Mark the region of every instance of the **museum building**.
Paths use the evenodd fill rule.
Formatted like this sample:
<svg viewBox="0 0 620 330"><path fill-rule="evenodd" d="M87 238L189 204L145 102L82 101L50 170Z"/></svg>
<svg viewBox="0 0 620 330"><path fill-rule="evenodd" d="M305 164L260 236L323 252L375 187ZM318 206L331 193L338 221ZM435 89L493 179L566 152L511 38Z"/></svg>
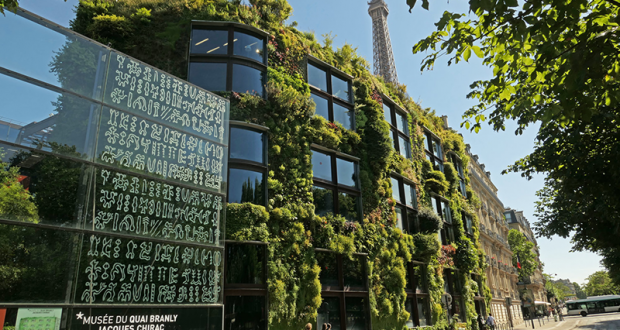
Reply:
<svg viewBox="0 0 620 330"><path fill-rule="evenodd" d="M142 62L21 10L2 22L3 28L22 31L2 42L23 49L23 40L49 40L32 67L22 52L0 55L0 77L7 97L4 105L25 111L4 111L7 132L1 136L2 161L17 172L5 175L15 196L10 208L1 208L0 237L8 241L3 262L12 274L0 289L0 308L6 308L8 324L31 320L20 310L39 307L63 310L58 319L59 328L90 328L77 314L100 315L176 315L174 328L241 329L291 328L311 323L316 329L327 323L334 329L373 329L433 326L440 330L455 322L476 329L475 314L485 314L488 301L483 259L463 140L445 121L421 109L398 88L371 77L366 68L346 67L328 56L333 50L305 52L296 62L270 67L284 37L251 25L228 21L192 20L185 35L187 72L171 71L185 81ZM139 60L141 53L122 49Z"/></svg>

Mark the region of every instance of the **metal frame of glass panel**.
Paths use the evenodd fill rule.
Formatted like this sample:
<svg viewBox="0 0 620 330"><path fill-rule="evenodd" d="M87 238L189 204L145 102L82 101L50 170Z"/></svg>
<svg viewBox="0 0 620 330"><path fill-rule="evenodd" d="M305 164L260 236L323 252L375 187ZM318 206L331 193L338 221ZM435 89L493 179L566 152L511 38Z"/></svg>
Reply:
<svg viewBox="0 0 620 330"><path fill-rule="evenodd" d="M427 159L431 162L436 170L443 172L443 161L444 163L443 156L444 156L443 149L441 146L441 139L425 127L423 127L424 131L425 151ZM434 152L433 147L433 142L435 142L437 146L439 146L442 157L438 157Z"/></svg>
<svg viewBox="0 0 620 330"><path fill-rule="evenodd" d="M390 120L388 122L390 129L392 137L394 149L397 153L408 159L412 159L411 142L409 130L408 125L406 128L406 132L399 129L397 121L398 121L398 115L403 116L406 121L407 119L407 112L400 107L392 100L388 97L384 95L383 98L384 107L383 111L387 110L386 107L389 108L390 114L384 113L385 120L389 116ZM402 147L400 139L405 140L409 145L407 154L402 155L401 150Z"/></svg>
<svg viewBox="0 0 620 330"><path fill-rule="evenodd" d="M412 299L413 302L411 316L413 322L415 326L422 326L420 321L423 316L419 314L418 303L419 299L423 300L428 314L426 320L426 325L431 325L430 308L430 297L428 289L428 283L424 277L427 276L426 268L426 264L418 261L413 260L413 261L406 264L408 274L407 279L407 286L405 290L407 294L407 299ZM420 272L421 276L419 277L415 275L415 267L421 267ZM420 280L423 283L419 283Z"/></svg>
<svg viewBox="0 0 620 330"><path fill-rule="evenodd" d="M447 156L449 161L452 162L458 174L460 180L459 181L459 185L458 189L462 196L467 199L466 182L463 165L462 161L458 155L452 151L449 151Z"/></svg>
<svg viewBox="0 0 620 330"><path fill-rule="evenodd" d="M356 130L356 123L354 109L354 96L352 92L352 83L353 77L308 54L307 59L307 65L313 65L326 73L327 85L327 90L324 91L310 84L311 93L321 97L328 101L328 106L329 118L325 118L331 122L335 122L334 107L334 103L348 109L351 114L351 130ZM350 100L347 100L334 96L332 92L332 75L348 82ZM306 72L306 80L308 83L308 75Z"/></svg>
<svg viewBox="0 0 620 330"><path fill-rule="evenodd" d="M449 200L448 200L441 196L434 194L431 197L431 202L434 209L439 210L438 215L442 218L443 222L443 227L440 232L441 244L444 245L448 245L455 242L454 229L454 222L452 219L452 217ZM448 210L445 212L442 210Z"/></svg>
<svg viewBox="0 0 620 330"><path fill-rule="evenodd" d="M226 91L233 91L233 65L243 65L260 71L263 75L262 84L263 88L261 97L267 98L267 94L264 87L266 83L266 74L268 65L267 44L269 33L251 26L239 23L231 22L205 21L192 21L191 25L192 31L197 30L222 30L228 32L227 46L227 50L225 54L192 53L191 43L195 40L189 40L190 45L188 55L188 78L191 74L190 67L191 63L226 63L227 67L226 72ZM234 45L235 41L235 32L239 32L261 39L263 52L262 61L257 60L249 57L234 54L234 48L228 45Z"/></svg>
<svg viewBox="0 0 620 330"><path fill-rule="evenodd" d="M396 207L401 210L403 222L402 225L402 230L407 233L411 234L419 232L419 224L417 216L417 197L416 186L414 182L393 171L391 175L392 180L396 181L398 185L396 187L392 186L393 191L396 189L401 197L405 199L405 201L395 199ZM413 207L407 199L405 191L409 185L413 190L413 191Z"/></svg>
<svg viewBox="0 0 620 330"><path fill-rule="evenodd" d="M315 253L328 253L335 254L338 271L338 286L322 286L321 297L334 297L339 299L340 323L340 329L347 329L346 304L346 298L365 298L366 300L365 312L366 324L366 329L371 329L370 310L370 305L368 300L369 294L368 290L369 286L367 272L367 265L366 260L368 255L364 253L355 253L352 255L365 261L362 264L364 268L363 277L365 281L365 287L351 287L345 286L344 271L343 263L347 261L343 255L327 249L315 248ZM321 325L317 324L318 329Z"/></svg>
<svg viewBox="0 0 620 330"><path fill-rule="evenodd" d="M316 144L312 144L311 147L313 150L326 155L330 157L331 175L331 181L315 177L313 177L313 185L322 188L333 191L333 198L334 214L340 214L339 201L338 199L339 193L345 193L357 197L357 207L358 217L355 221L360 221L362 217L362 208L361 183L359 177L359 158L339 152L320 146ZM337 159L342 159L353 162L355 167L356 183L355 187L339 184L337 165Z"/></svg>
<svg viewBox="0 0 620 330"><path fill-rule="evenodd" d="M200 239L196 241L184 240L172 240L167 237L161 237L141 236L119 232L106 231L93 227L92 229L87 227L86 217L95 217L90 211L100 202L96 197L94 186L97 182L95 175L97 171L109 171L133 177L137 180L146 179L164 185L199 193L203 192L211 194L217 197L225 197L220 191L221 185L214 191L198 185L194 182L175 180L164 175L160 177L140 172L133 168L126 168L110 165L100 161L95 155L97 139L88 139L88 137L99 137L104 132L99 132L103 114L103 109L115 111L129 120L129 126L132 119L136 118L131 129L136 131L140 128L138 124L140 119L147 120L170 132L180 130L189 138L195 138L201 141L209 141L214 149L222 146L222 153L227 154L228 130L223 128L221 141L208 140L205 136L200 135L172 122L165 122L164 118L154 119L136 110L145 111L144 107L136 109L134 103L126 106L119 102L111 103L108 95L103 95L102 91L115 76L106 77L106 72L112 71L110 62L117 61L124 61L125 67L120 69L132 70L135 78L138 70L145 74L157 73L161 79L167 79L175 85L176 91L169 94L176 98L179 88L185 87L194 91L199 91L208 97L220 102L228 109L227 101L219 97L188 84L179 79L114 50L24 10L18 8L17 13L19 21L40 28L40 33L52 32L61 39L66 37L66 42L80 42L95 49L94 66L97 70L93 82L94 87L86 91L75 90L64 88L63 82L40 78L33 78L31 72L22 70L21 66L17 69L6 62L0 63L4 67L0 67L0 74L29 84L35 87L84 100L90 102L94 106L83 108L85 112L91 111L91 119L85 122L73 122L74 126L87 125L86 134L88 142L84 150L84 155L78 156L68 153L59 153L52 149L40 149L36 146L30 145L23 145L14 141L0 141L0 144L16 149L23 150L35 156L48 157L71 162L80 165L79 195L83 197L82 201L78 200L72 225L29 222L22 221L5 216L0 216L0 224L6 226L13 226L24 229L31 228L38 230L52 230L56 233L66 233L73 236L74 251L79 252L70 257L72 263L78 270L67 267L67 282L62 284L66 289L66 296L63 302L36 301L10 302L4 301L0 303L3 308L42 307L40 306L74 309L93 309L99 308L112 309L134 309L138 308L153 310L162 309L195 308L200 307L208 313L216 313L217 317L223 319L223 303L218 302L224 297L219 293L219 299L213 303L209 303L202 301L192 301L170 300L169 297L148 302L143 299L126 301L119 300L120 292L115 301L113 295L103 302L101 296L95 301L91 298L84 301L80 296L83 287L78 287L78 282L87 281L81 269L82 264L95 259L94 254L88 257L86 252L97 251L92 249L93 236L96 242L98 238L113 240L117 241L116 248L123 242L144 242L146 246L165 248L176 247L181 250L198 249L213 251L224 251L223 240L215 246L199 243ZM119 251L112 249L115 254L123 254L122 260L138 260L137 254L131 253L128 243ZM228 118L228 110L222 114L223 127L227 126ZM152 250L157 256L171 257L164 252L158 255L155 248ZM222 172L226 173L226 161L224 160ZM221 229L222 234L225 229L222 217ZM88 239L92 240L90 250L87 243ZM205 307L216 307L222 309L211 310ZM116 94L117 99L122 100L122 94ZM66 253L71 256L72 252L70 248ZM148 187L143 190L148 196ZM221 282L222 277L216 277L217 281ZM142 81L138 88L144 88ZM137 97L134 102L142 102ZM134 252L140 252L139 248L135 248ZM83 61L80 65L89 65ZM80 67L74 63L71 67ZM213 259L218 259L213 252ZM49 71L48 63L44 65ZM131 208L125 203L126 209ZM87 282L94 281L89 278ZM86 61L83 57L79 60ZM58 51L57 47L52 51ZM46 62L52 59L46 58Z"/></svg>
<svg viewBox="0 0 620 330"><path fill-rule="evenodd" d="M244 122L231 120L230 122L231 132L233 128L242 129L259 133L262 133L264 137L262 149L263 155L263 161L262 163L241 159L229 158L229 164L228 169L230 178L230 169L241 169L255 172L263 174L263 191L264 201L261 205L266 206L268 199L268 187L267 183L268 169L268 148L267 137L268 127ZM231 139L235 138L231 135Z"/></svg>

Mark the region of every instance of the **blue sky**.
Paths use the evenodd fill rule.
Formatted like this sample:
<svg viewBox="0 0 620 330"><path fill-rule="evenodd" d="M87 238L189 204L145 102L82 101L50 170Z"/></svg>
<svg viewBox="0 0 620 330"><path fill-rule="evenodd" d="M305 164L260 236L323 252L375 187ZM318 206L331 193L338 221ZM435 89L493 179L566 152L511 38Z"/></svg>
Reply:
<svg viewBox="0 0 620 330"><path fill-rule="evenodd" d="M467 13L467 2L451 1L439 1L431 2L430 12L417 7L410 14L405 0L385 0L389 7L388 23L399 81L407 85L409 94L425 108L429 107L435 109L439 115L448 115L450 125L464 135L465 141L472 146L472 152L480 156L480 160L492 174L491 178L499 190L498 194L505 206L523 211L530 222L535 222L534 212L535 192L543 186L543 177L539 176L530 181L521 178L519 174L501 175L501 171L518 159L531 152L538 126L529 128L523 135L515 136L514 131L516 125L508 123L506 132L495 132L486 124L478 134L472 133L460 127L462 113L475 103L466 98L471 83L476 80L490 78L491 72L473 55L469 63L461 63L448 67L445 61L438 61L433 71L420 72L420 64L424 54L413 55L411 50L415 43L435 30L434 24L445 10ZM297 21L299 30L314 32L320 41L321 35L331 33L336 36L334 46L339 47L346 43L353 45L372 66L372 28L366 1L360 0L288 0L295 10L288 22ZM569 253L571 245L569 240L558 238L552 240L538 239L546 273L557 274L557 278L568 278L581 284L588 275L601 268L599 256L591 253ZM24 0L20 3L24 8L66 27L74 15L73 8L78 0Z"/></svg>

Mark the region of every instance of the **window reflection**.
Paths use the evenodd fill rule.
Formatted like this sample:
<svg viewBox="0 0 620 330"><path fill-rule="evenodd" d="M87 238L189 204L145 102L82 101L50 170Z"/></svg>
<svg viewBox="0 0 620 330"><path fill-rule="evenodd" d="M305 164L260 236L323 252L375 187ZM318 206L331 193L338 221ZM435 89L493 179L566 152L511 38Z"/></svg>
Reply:
<svg viewBox="0 0 620 330"><path fill-rule="evenodd" d="M243 244L226 244L226 261L227 265L226 280L228 284L264 284L264 276L263 267L265 262L264 257L265 249L265 245Z"/></svg>
<svg viewBox="0 0 620 330"><path fill-rule="evenodd" d="M315 209L315 214L320 216L324 216L329 213L333 214L334 210L333 191L331 190L316 186L313 186L313 194Z"/></svg>
<svg viewBox="0 0 620 330"><path fill-rule="evenodd" d="M322 327L323 324L331 324L331 330L341 330L340 302L340 299L336 297L323 297L321 306L318 310L317 321L317 328Z"/></svg>
<svg viewBox="0 0 620 330"><path fill-rule="evenodd" d="M415 327L414 320L413 322L414 315L413 304L413 300L412 298L408 298L407 300L406 298L405 309L410 315L409 314L409 318L406 322L406 324L407 328L411 328Z"/></svg>
<svg viewBox="0 0 620 330"><path fill-rule="evenodd" d="M402 202L402 197L400 193L399 184L399 180L393 177L391 178L392 188L392 198L399 202Z"/></svg>
<svg viewBox="0 0 620 330"><path fill-rule="evenodd" d="M327 74L324 70L320 69L312 64L308 62L308 83L313 86L323 91L327 91Z"/></svg>
<svg viewBox="0 0 620 330"><path fill-rule="evenodd" d="M398 206L395 210L396 214L396 227L402 230L403 230L403 210L399 207Z"/></svg>
<svg viewBox="0 0 620 330"><path fill-rule="evenodd" d="M317 252L316 255L317 263L321 270L319 277L320 282L323 286L336 287L340 287L339 281L337 261L337 256L335 253L325 252Z"/></svg>
<svg viewBox="0 0 620 330"><path fill-rule="evenodd" d="M366 288L365 277L365 258L357 256L353 256L350 260L347 256L343 256L343 269L344 285L348 287L357 288Z"/></svg>
<svg viewBox="0 0 620 330"><path fill-rule="evenodd" d="M329 155L316 151L312 151L312 155L313 175L316 178L323 179L329 181L333 181L332 174L331 158Z"/></svg>
<svg viewBox="0 0 620 330"><path fill-rule="evenodd" d="M228 50L228 30L217 30L195 29L192 31L191 44L191 52L195 54L209 54L213 55L220 54L227 54Z"/></svg>
<svg viewBox="0 0 620 330"><path fill-rule="evenodd" d="M406 202L407 205L416 208L417 206L417 200L414 186L413 186L406 183L404 185L405 198Z"/></svg>
<svg viewBox="0 0 620 330"><path fill-rule="evenodd" d="M366 314L366 310L367 298L347 297L345 301L346 307L346 324L347 330L365 330L367 325Z"/></svg>
<svg viewBox="0 0 620 330"><path fill-rule="evenodd" d="M312 92L311 96L314 101L316 105L315 114L320 116L326 119L327 120L329 120L329 113L328 100L313 93Z"/></svg>
<svg viewBox="0 0 620 330"><path fill-rule="evenodd" d="M338 181L339 184L355 187L357 187L357 179L355 167L355 163L351 161L348 161L337 157L336 161L337 165Z"/></svg>
<svg viewBox="0 0 620 330"><path fill-rule="evenodd" d="M230 134L230 158L247 160L260 163L264 163L264 133L242 128L231 127Z"/></svg>
<svg viewBox="0 0 620 330"><path fill-rule="evenodd" d="M189 82L192 83L209 91L226 91L226 77L227 63L195 62L190 63L189 76Z"/></svg>
<svg viewBox="0 0 620 330"><path fill-rule="evenodd" d="M350 102L352 101L350 96L349 87L349 82L337 77L332 75L332 93L334 96L344 100Z"/></svg>
<svg viewBox="0 0 620 330"><path fill-rule="evenodd" d="M257 95L262 96L264 92L263 84L264 78L263 80L264 73L257 69L248 66L237 64L233 64L233 77L232 90L236 92L245 93L249 93Z"/></svg>
<svg viewBox="0 0 620 330"><path fill-rule="evenodd" d="M264 50L263 49L263 39L252 36L248 34L237 31L234 31L234 43L233 54L250 58L263 63Z"/></svg>
<svg viewBox="0 0 620 330"><path fill-rule="evenodd" d="M384 101L383 106L384 117L387 122L390 123L392 122L391 117L391 109Z"/></svg>
<svg viewBox="0 0 620 330"><path fill-rule="evenodd" d="M411 157L411 150L409 141L401 136L399 136L399 153L406 158L410 159Z"/></svg>
<svg viewBox="0 0 620 330"><path fill-rule="evenodd" d="M225 311L225 320L224 329L231 330L262 330L266 328L265 309L265 297L261 296L226 296Z"/></svg>
<svg viewBox="0 0 620 330"><path fill-rule="evenodd" d="M408 136L409 134L408 125L407 116L400 113L396 112L396 125L398 130L399 130Z"/></svg>
<svg viewBox="0 0 620 330"><path fill-rule="evenodd" d="M418 308L419 322L419 326L428 326L429 324L430 315L428 303L428 298L424 297L418 297L418 303L417 301Z"/></svg>
<svg viewBox="0 0 620 330"><path fill-rule="evenodd" d="M352 110L348 108L342 106L336 103L333 103L333 107L334 121L340 123L346 129L352 129L353 125L352 124Z"/></svg>
<svg viewBox="0 0 620 330"><path fill-rule="evenodd" d="M243 169L231 168L229 176L228 199L228 203L251 203L259 205L264 205L264 185L263 187L264 174L262 173Z"/></svg>
<svg viewBox="0 0 620 330"><path fill-rule="evenodd" d="M338 195L338 199L339 213L346 219L350 221L356 221L360 219L358 212L358 197L350 194L339 192Z"/></svg>

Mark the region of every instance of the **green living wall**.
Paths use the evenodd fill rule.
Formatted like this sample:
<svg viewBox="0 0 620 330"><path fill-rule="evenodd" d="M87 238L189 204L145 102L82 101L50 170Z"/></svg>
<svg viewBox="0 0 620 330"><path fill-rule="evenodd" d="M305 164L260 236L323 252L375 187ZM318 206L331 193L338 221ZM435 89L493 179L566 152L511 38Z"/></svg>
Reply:
<svg viewBox="0 0 620 330"><path fill-rule="evenodd" d="M405 308L407 277L406 264L413 259L427 263L433 329L450 329L441 299L443 292L443 268L454 267L459 269L460 294L465 297L468 327L477 330L473 300L478 285L469 278L470 271L484 276L484 257L478 243L478 222L474 210L479 203L468 185L468 199L457 191L459 177L453 166L446 161L444 173L434 170L425 157L423 143L423 125L441 138L445 152L451 151L460 157L466 171L468 159L462 137L444 126L443 121L433 111L422 109L408 97L405 86L389 84L370 74L368 61L358 56L350 44L334 50L329 36L320 44L312 33L298 31L293 24L283 24L293 10L285 0L251 0L248 7L238 1L212 0L81 0L71 27L77 31L179 77L186 78L191 20L232 21L254 26L269 32L267 99L246 94L224 93L231 101L231 118L267 126L269 130L269 174L268 178L269 200L267 207L250 204L229 204L227 210L226 239L269 241L268 284L270 307L268 320L270 329L301 329L306 322L315 322L321 301L320 271L313 248L326 248L349 256L357 252L367 253L372 327L376 329L403 329L409 316ZM352 223L339 216L318 217L313 211L311 147L313 143L358 157L363 204L363 221ZM314 104L310 97L310 89L304 78L305 58L308 53L354 77L356 132L314 116ZM395 227L396 219L390 177L392 170L416 183L422 233L410 235ZM406 159L392 149L389 126L384 120L381 95L387 96L407 111L412 141L412 160ZM429 210L431 193L442 195L451 201L456 240L452 247L441 247L436 234L442 222ZM474 240L464 234L461 212L468 214L474 219ZM490 293L483 280L485 296L490 301Z"/></svg>

